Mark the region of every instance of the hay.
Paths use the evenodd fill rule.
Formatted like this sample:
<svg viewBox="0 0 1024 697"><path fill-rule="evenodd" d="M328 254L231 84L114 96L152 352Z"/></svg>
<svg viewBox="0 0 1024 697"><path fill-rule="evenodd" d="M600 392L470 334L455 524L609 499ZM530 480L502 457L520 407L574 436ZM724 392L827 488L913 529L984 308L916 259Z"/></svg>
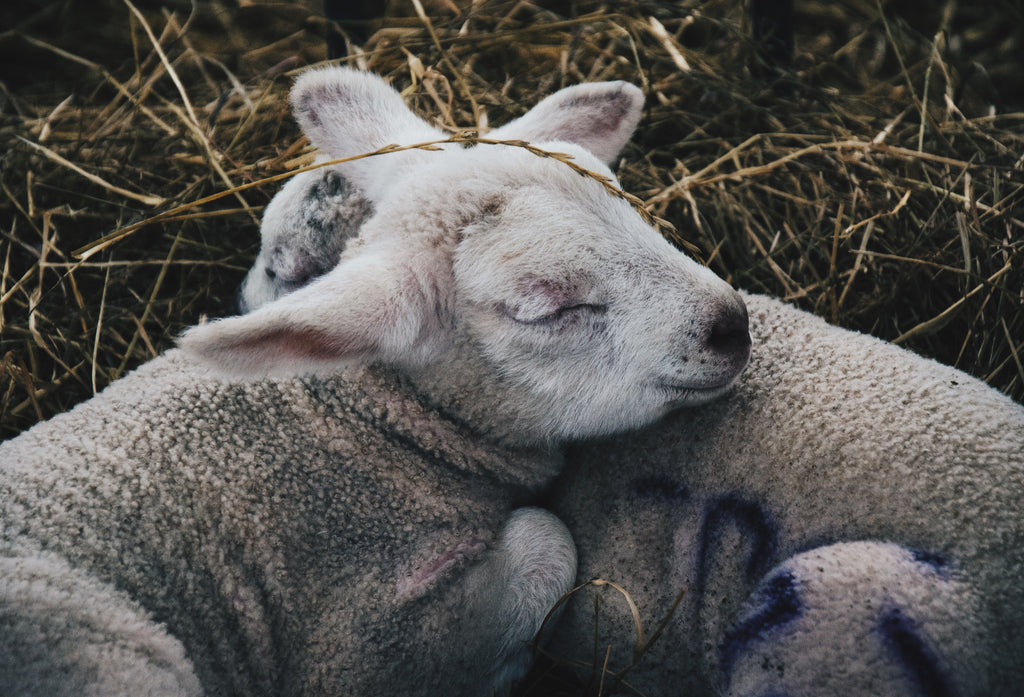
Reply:
<svg viewBox="0 0 1024 697"><path fill-rule="evenodd" d="M1024 72L1024 16L1010 0L945 4L929 16L914 3L878 5L861 0L797 5L797 60L776 79L756 61L740 2L576 3L438 2L393 3L347 62L382 73L401 89L414 109L453 134L503 123L561 86L587 80L626 79L644 87L649 101L640 132L618 166L622 188L642 198L653 215L669 221L715 270L740 287L782 296L843 326L866 331L964 369L1016 398L1024 399ZM0 11L0 164L0 438L68 408L172 344L180 329L201 319L233 312L235 290L258 247L258 219L280 182L269 180L308 161L309 149L288 114L287 91L293 71L326 58L323 36L329 26L308 2L62 1L31 9L8 5ZM82 260L73 254L115 231L123 233Z"/></svg>

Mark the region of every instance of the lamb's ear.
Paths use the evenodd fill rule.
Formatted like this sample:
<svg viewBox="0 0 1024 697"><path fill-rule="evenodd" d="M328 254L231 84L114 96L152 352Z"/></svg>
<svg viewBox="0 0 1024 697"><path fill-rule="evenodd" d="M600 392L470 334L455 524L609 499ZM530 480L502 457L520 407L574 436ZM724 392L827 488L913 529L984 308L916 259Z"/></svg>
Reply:
<svg viewBox="0 0 1024 697"><path fill-rule="evenodd" d="M331 158L342 158L373 151L390 144L406 145L445 138L444 132L434 128L410 111L398 93L377 75L341 67L328 67L307 71L298 77L291 92L291 102L295 118L312 143ZM371 200L379 199L379 187L394 179L394 170L422 158L422 151L410 151L397 154L363 159L345 165L345 170Z"/></svg>
<svg viewBox="0 0 1024 697"><path fill-rule="evenodd" d="M365 253L345 261L313 283L245 315L217 320L188 329L178 341L184 351L221 372L236 377L284 376L333 373L355 363L376 360L400 365L420 364L433 357L446 338L444 283L428 265L429 252L420 251L416 258L394 260L394 255Z"/></svg>
<svg viewBox="0 0 1024 697"><path fill-rule="evenodd" d="M640 88L626 82L588 83L565 88L547 97L523 116L490 133L489 137L499 139L522 139L537 143L545 141L566 141L583 147L608 165L612 162L630 138L641 117L644 98Z"/></svg>

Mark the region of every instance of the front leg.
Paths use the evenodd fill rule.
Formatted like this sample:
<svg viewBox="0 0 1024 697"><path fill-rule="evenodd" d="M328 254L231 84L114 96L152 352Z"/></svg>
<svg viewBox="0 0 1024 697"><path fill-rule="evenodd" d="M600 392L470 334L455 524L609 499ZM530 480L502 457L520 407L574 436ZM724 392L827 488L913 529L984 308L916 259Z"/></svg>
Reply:
<svg viewBox="0 0 1024 697"><path fill-rule="evenodd" d="M493 646L491 664L488 694L506 692L513 682L523 677L531 665L532 643L551 607L571 588L576 576L576 549L568 529L555 515L538 508L522 508L513 512L504 525L497 546L468 574L469 603L480 610L472 613L477 619L469 635L471 642L486 642Z"/></svg>

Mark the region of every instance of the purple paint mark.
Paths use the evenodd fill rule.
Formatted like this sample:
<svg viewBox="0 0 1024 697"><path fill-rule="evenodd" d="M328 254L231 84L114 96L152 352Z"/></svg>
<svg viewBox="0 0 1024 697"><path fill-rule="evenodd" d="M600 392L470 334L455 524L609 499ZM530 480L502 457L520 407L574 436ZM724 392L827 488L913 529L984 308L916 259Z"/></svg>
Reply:
<svg viewBox="0 0 1024 697"><path fill-rule="evenodd" d="M941 554L925 550L911 549L909 551L914 561L928 566L943 577L947 577L950 569L950 562L948 558Z"/></svg>
<svg viewBox="0 0 1024 697"><path fill-rule="evenodd" d="M703 596L706 586L711 551L718 539L729 526L735 526L751 543L746 561L745 580L751 584L768 570L777 544L777 530L766 511L756 502L745 500L735 493L730 493L713 500L707 505L698 538L696 591L699 597Z"/></svg>
<svg viewBox="0 0 1024 697"><path fill-rule="evenodd" d="M941 665L941 660L920 636L912 619L903 614L897 607L884 614L878 628L883 640L904 668L910 681L915 684L921 697L955 697L958 693L953 687Z"/></svg>
<svg viewBox="0 0 1024 697"><path fill-rule="evenodd" d="M792 572L783 571L766 580L758 589L754 597L758 604L756 611L727 632L720 650L722 667L725 674L730 673L737 658L752 643L763 638L767 634L800 617L803 611L801 606L797 584Z"/></svg>

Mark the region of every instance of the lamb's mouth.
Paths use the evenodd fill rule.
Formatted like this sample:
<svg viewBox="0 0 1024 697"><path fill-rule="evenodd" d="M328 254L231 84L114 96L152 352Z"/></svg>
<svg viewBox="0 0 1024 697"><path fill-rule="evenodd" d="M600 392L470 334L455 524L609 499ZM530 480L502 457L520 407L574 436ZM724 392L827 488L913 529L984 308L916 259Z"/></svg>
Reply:
<svg viewBox="0 0 1024 697"><path fill-rule="evenodd" d="M656 388L670 397L668 401L671 406L680 406L688 404L697 404L706 402L716 398L730 389L736 380L735 376L725 379L712 382L695 384L689 383L674 382L670 380L662 380L655 383Z"/></svg>

